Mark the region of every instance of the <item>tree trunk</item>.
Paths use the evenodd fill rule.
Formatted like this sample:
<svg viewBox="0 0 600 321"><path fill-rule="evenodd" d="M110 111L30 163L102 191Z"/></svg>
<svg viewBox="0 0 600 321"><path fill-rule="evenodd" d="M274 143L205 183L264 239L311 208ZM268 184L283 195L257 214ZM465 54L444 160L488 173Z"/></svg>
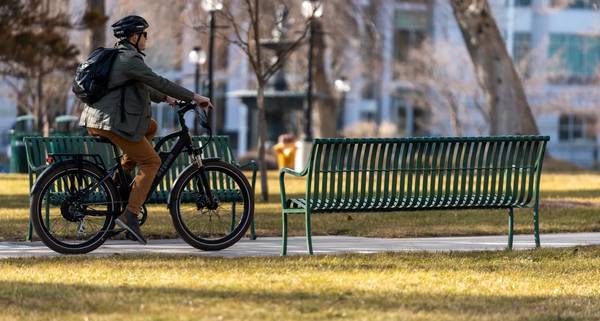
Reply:
<svg viewBox="0 0 600 321"><path fill-rule="evenodd" d="M453 94L450 90L445 90L443 93L448 104L451 125L454 135L459 136L463 136L463 133L459 115L460 109L456 99Z"/></svg>
<svg viewBox="0 0 600 321"><path fill-rule="evenodd" d="M269 193L268 188L267 166L265 156L265 143L267 139L267 126L265 109L264 102L264 83L259 82L258 86L257 95L257 107L259 115L258 114L259 119L258 123L259 131L258 146L259 166L261 181L262 201L268 202Z"/></svg>
<svg viewBox="0 0 600 321"><path fill-rule="evenodd" d="M538 134L539 131L527 100L522 84L507 50L490 8L487 0L452 0L451 4L468 51L475 68L477 79L485 94L490 107L490 135Z"/></svg>
<svg viewBox="0 0 600 321"><path fill-rule="evenodd" d="M85 19L86 25L90 30L91 33L90 38L90 52L96 48L106 46L106 24L107 18L105 14L105 0L87 0L86 4L87 6Z"/></svg>
<svg viewBox="0 0 600 321"><path fill-rule="evenodd" d="M34 117L35 117L36 131L43 134L46 137L48 133L47 128L47 115L45 111L44 104L43 76L41 70L37 76L36 82L37 101L36 101Z"/></svg>
<svg viewBox="0 0 600 321"><path fill-rule="evenodd" d="M316 104L316 113L312 116L314 120L315 137L335 137L337 133L337 122L339 109L338 105L333 97L333 91L326 70L325 52L327 48L324 36L323 23L315 19L314 24L315 32L313 58L314 64L313 71L315 88L318 88Z"/></svg>

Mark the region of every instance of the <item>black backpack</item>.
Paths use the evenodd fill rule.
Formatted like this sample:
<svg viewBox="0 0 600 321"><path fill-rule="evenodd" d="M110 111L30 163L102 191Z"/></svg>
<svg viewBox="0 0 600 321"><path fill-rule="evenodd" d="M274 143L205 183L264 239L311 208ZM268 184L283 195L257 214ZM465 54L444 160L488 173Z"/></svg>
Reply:
<svg viewBox="0 0 600 321"><path fill-rule="evenodd" d="M89 56L85 62L78 66L73 83L72 90L77 97L83 102L89 105L98 101L109 92L118 88L109 88L108 85L110 73L113 64L118 55L119 50L115 48L105 48L101 47L94 50Z"/></svg>

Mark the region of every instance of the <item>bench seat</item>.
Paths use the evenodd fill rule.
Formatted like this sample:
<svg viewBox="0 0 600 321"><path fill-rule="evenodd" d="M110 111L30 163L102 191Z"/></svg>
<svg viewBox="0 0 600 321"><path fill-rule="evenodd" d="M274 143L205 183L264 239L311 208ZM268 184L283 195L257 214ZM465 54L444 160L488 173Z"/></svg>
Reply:
<svg viewBox="0 0 600 321"><path fill-rule="evenodd" d="M439 198L434 196L418 197L395 197L379 198L360 200L345 199L339 200L318 200L312 203L311 210L313 213L342 212L367 212L420 210L453 209L467 209L494 208L503 209L528 207L526 203L515 200L510 200L506 194L494 194L483 198L475 196L468 197L468 196L452 198ZM302 198L288 199L288 209L306 209L306 199Z"/></svg>

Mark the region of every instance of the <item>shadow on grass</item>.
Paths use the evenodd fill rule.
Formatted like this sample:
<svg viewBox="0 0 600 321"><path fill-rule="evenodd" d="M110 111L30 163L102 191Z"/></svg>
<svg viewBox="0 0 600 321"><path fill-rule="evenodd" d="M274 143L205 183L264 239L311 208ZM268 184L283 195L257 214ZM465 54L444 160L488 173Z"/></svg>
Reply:
<svg viewBox="0 0 600 321"><path fill-rule="evenodd" d="M30 204L29 203L29 194L12 194L6 195L0 195L0 211L3 209L18 209L29 208Z"/></svg>
<svg viewBox="0 0 600 321"><path fill-rule="evenodd" d="M225 287L197 285L195 289L171 287L100 286L76 285L48 282L43 283L3 281L0 285L0 307L23 314L46 316L53 314L91 313L108 317L116 310L127 315L139 312L140 304L161 306L157 313L177 313L190 304L209 305L212 313L233 312L238 318L245 319L256 314L259 309L266 313L260 319L277 319L277 312L300 316L311 314L325 317L333 309L348 316L369 314L375 316L380 313L393 313L399 316L413 316L424 313L430 316L440 315L452 319L461 319L484 315L501 321L509 312L512 319L558 320L562 318L600 318L600 302L596 296L568 295L544 295L530 296L493 294L481 295L420 292L424 290L405 291L401 285L389 287L383 292L359 291L336 291L335 287L318 285L320 291L312 291L290 288L278 291L263 287L253 290L243 287L231 289ZM235 310L241 301L246 308ZM115 301L122 304L115 308Z"/></svg>
<svg viewBox="0 0 600 321"><path fill-rule="evenodd" d="M549 198L600 198L600 189L593 189L589 190L578 190L556 191L541 191L541 195L542 199Z"/></svg>

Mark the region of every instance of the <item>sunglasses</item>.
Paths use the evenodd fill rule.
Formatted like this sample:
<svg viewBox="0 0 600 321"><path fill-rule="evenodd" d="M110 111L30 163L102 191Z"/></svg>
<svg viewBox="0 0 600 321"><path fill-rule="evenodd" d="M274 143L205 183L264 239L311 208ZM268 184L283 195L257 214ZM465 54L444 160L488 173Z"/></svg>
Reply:
<svg viewBox="0 0 600 321"><path fill-rule="evenodd" d="M147 38L147 34L148 36L147 32L142 32L141 34L146 40Z"/></svg>

